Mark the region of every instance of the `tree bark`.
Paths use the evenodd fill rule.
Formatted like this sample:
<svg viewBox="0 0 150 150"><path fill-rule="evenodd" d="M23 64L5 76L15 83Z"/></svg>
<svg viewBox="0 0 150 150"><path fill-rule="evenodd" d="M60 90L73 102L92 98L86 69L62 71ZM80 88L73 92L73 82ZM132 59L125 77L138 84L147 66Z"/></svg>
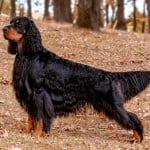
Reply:
<svg viewBox="0 0 150 150"><path fill-rule="evenodd" d="M27 0L27 5L28 7L27 12L27 16L30 18L32 18L32 11L31 4L31 0Z"/></svg>
<svg viewBox="0 0 150 150"><path fill-rule="evenodd" d="M50 0L45 0L44 9L44 14L43 19L49 20L50 18L49 10L49 6Z"/></svg>
<svg viewBox="0 0 150 150"><path fill-rule="evenodd" d="M103 0L100 0L100 27L104 27L104 11Z"/></svg>
<svg viewBox="0 0 150 150"><path fill-rule="evenodd" d="M148 33L150 33L150 0L146 0L147 7L148 17Z"/></svg>
<svg viewBox="0 0 150 150"><path fill-rule="evenodd" d="M133 30L135 33L136 29L136 0L133 0L133 8L134 6L133 15Z"/></svg>
<svg viewBox="0 0 150 150"><path fill-rule="evenodd" d="M106 15L106 23L108 26L109 22L109 5L107 3L105 7Z"/></svg>
<svg viewBox="0 0 150 150"><path fill-rule="evenodd" d="M15 4L16 0L11 0L11 6L10 17L15 17L16 15L16 5Z"/></svg>
<svg viewBox="0 0 150 150"><path fill-rule="evenodd" d="M69 0L53 0L54 8L54 18L56 21L63 22L67 22L71 23L72 21L71 5L71 1Z"/></svg>
<svg viewBox="0 0 150 150"><path fill-rule="evenodd" d="M80 27L90 28L94 30L99 30L100 24L100 0L79 0L79 7L78 16L77 25Z"/></svg>
<svg viewBox="0 0 150 150"><path fill-rule="evenodd" d="M143 6L143 15L142 28L141 32L144 33L145 31L145 16L146 18L145 11L146 1L144 1Z"/></svg>
<svg viewBox="0 0 150 150"><path fill-rule="evenodd" d="M118 10L117 8L116 19L116 29L125 30L126 30L126 26L124 14L124 0L117 0L117 6Z"/></svg>
<svg viewBox="0 0 150 150"><path fill-rule="evenodd" d="M1 14L3 6L4 0L1 0L0 5L0 14Z"/></svg>

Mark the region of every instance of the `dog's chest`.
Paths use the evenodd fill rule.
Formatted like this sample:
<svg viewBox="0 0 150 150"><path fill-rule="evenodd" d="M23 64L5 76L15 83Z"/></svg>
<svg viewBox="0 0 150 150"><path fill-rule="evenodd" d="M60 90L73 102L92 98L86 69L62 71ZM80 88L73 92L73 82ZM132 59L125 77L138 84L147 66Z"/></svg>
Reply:
<svg viewBox="0 0 150 150"><path fill-rule="evenodd" d="M15 63L14 61L13 76L13 85L16 92L17 93L21 93L19 94L23 93L24 90L25 92L25 81L27 74L27 59L24 57L16 56Z"/></svg>

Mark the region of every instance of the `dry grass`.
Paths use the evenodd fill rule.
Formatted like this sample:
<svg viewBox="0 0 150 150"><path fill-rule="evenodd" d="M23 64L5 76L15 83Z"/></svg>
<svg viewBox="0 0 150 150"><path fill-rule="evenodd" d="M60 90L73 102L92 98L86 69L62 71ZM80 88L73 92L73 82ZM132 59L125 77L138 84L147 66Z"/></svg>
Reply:
<svg viewBox="0 0 150 150"><path fill-rule="evenodd" d="M130 141L132 133L123 129L119 126L113 120L103 119L100 115L93 113L93 110L87 107L86 112L80 110L76 115L72 114L66 118L57 118L54 122L49 136L37 138L31 136L20 132L20 127L26 124L26 114L20 107L15 98L11 84L11 74L14 57L7 54L7 42L3 38L2 32L0 32L0 106L0 150L22 150L89 150L114 150L112 149L120 150L124 149L133 150L146 150L150 149L150 131L149 127L150 123L150 87L126 104L127 109L137 114L144 124L145 131L144 140L141 144L137 143L131 144ZM127 32L107 30L102 29L100 32L95 32L84 29L79 29L67 24L57 24L51 21L49 22L35 21L41 32L44 46L56 53L66 58L103 69L113 71L143 70L150 70L150 52L149 48L150 38L150 34L127 33ZM7 24L9 19L5 18L0 18L0 28Z"/></svg>

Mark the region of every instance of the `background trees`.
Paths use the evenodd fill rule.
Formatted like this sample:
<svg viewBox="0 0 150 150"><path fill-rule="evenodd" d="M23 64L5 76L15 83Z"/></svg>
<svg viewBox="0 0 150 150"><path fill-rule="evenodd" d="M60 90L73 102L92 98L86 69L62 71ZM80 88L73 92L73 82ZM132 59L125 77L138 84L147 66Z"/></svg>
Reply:
<svg viewBox="0 0 150 150"><path fill-rule="evenodd" d="M115 2L117 1L113 0L105 0L105 6L106 20L106 24L110 26L111 28L113 24L114 23L115 11L115 4L116 6ZM110 12L109 14L110 10L109 12L110 8L112 12L111 19L110 16Z"/></svg>
<svg viewBox="0 0 150 150"><path fill-rule="evenodd" d="M45 1L36 0L30 1L32 0L0 0L0 14L2 13L6 13L10 15L10 17L12 17L18 15L25 15L31 18L32 18L34 12L33 11L34 9L33 5L36 4L43 2L42 4L43 8L38 10L43 16L39 18L43 18L49 20L49 19L53 19L58 22L64 22L73 23L79 26L80 27L84 27L89 28L94 30L98 30L101 27L107 27L122 30L135 31L142 32L146 32L146 31L150 32L150 0L141 1L141 5L143 8L143 12L138 10L140 9L136 7L136 3L140 0L43 0ZM125 16L125 12L129 11L125 9L130 8L132 7L132 10L128 16ZM24 2L20 6L19 2ZM128 3L129 4L131 5L127 7Z"/></svg>
<svg viewBox="0 0 150 150"><path fill-rule="evenodd" d="M30 18L32 18L32 13L31 0L27 0L28 9L27 10L27 16Z"/></svg>
<svg viewBox="0 0 150 150"><path fill-rule="evenodd" d="M4 0L1 0L0 3L0 15L1 13Z"/></svg>
<svg viewBox="0 0 150 150"><path fill-rule="evenodd" d="M126 30L126 26L124 12L124 0L117 0L117 7L116 20L116 29Z"/></svg>
<svg viewBox="0 0 150 150"><path fill-rule="evenodd" d="M11 0L11 4L10 7L11 5L10 11L10 15L11 17L16 16L16 5L15 4L16 0Z"/></svg>
<svg viewBox="0 0 150 150"><path fill-rule="evenodd" d="M78 16L77 25L81 27L85 27L90 28L94 30L98 30L100 26L100 0L82 0L82 1L80 0L78 6Z"/></svg>
<svg viewBox="0 0 150 150"><path fill-rule="evenodd" d="M72 18L71 7L71 1L69 0L53 0L54 10L54 19L57 21L63 22L61 21L66 22L72 22Z"/></svg>
<svg viewBox="0 0 150 150"><path fill-rule="evenodd" d="M150 34L150 0L146 0L147 6L148 18L148 31Z"/></svg>
<svg viewBox="0 0 150 150"><path fill-rule="evenodd" d="M49 4L50 6L49 2L50 4L50 0L45 0L44 9L44 14L43 18L49 20L50 18L49 9Z"/></svg>

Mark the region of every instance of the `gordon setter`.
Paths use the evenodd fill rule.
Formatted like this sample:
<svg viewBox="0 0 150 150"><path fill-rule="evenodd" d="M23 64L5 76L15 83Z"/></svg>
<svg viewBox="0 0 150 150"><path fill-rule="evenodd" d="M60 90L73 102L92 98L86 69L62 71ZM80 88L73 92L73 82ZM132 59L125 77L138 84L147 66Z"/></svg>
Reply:
<svg viewBox="0 0 150 150"><path fill-rule="evenodd" d="M49 131L53 118L66 115L71 112L75 112L80 106L89 103L99 114L102 110L109 118L116 120L124 129L133 130L134 138L140 141L143 141L143 126L141 122L135 114L126 110L123 105L126 101L130 99L146 88L150 82L150 71L116 72L111 72L92 67L65 59L57 55L43 47L40 33L33 21L25 17L15 17L10 22L10 24L4 27L3 31L5 39L8 40L8 53L16 55L13 68L13 84L16 97L21 106L25 109L28 114L28 132L32 133L36 136L40 136L44 133Z"/></svg>

